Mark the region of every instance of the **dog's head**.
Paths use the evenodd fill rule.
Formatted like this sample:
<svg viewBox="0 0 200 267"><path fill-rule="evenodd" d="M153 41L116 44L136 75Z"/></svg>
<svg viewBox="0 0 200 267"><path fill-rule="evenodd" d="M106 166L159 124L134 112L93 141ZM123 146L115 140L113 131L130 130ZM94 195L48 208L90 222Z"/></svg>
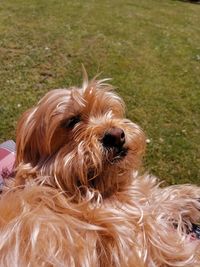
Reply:
<svg viewBox="0 0 200 267"><path fill-rule="evenodd" d="M112 87L104 82L107 80L93 80L89 82L85 81L82 88L58 89L49 92L40 101L37 106L25 112L18 124L17 133L17 155L16 164L18 168L27 164L36 170L38 176L49 177L53 186L59 186L61 189L73 194L80 188L93 188L97 190L105 196L122 189L124 185L128 184L132 178L132 171L137 170L145 144L145 138L143 133L139 127L124 117L124 105L120 97L113 93Z"/></svg>

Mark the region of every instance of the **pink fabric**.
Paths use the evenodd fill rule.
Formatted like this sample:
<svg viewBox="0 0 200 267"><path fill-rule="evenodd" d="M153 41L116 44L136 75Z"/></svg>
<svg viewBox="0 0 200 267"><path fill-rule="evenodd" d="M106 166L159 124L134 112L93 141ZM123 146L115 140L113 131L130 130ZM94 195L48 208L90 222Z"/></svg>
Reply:
<svg viewBox="0 0 200 267"><path fill-rule="evenodd" d="M15 160L15 154L16 156L15 149L15 142L11 140L5 142L1 144L0 145L0 188L1 188L4 182L4 177L8 177L12 172Z"/></svg>

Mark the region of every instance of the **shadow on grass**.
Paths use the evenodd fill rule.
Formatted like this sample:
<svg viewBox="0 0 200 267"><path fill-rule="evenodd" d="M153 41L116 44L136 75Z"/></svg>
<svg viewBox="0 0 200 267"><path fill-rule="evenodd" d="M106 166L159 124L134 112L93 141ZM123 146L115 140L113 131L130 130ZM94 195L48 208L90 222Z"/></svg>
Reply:
<svg viewBox="0 0 200 267"><path fill-rule="evenodd" d="M196 4L200 4L200 0L177 0L175 1L186 2Z"/></svg>

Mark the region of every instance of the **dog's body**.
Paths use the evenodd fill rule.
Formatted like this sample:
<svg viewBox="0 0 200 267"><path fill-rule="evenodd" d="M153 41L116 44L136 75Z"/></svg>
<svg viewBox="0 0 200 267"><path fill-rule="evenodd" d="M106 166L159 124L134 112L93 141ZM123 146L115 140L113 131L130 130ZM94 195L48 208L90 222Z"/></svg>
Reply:
<svg viewBox="0 0 200 267"><path fill-rule="evenodd" d="M13 184L4 189L0 202L0 267L33 267L46 266L67 267L164 267L168 266L179 267L195 267L200 266L200 242L189 234L193 223L198 222L200 215L200 188L190 185L174 186L160 189L155 178L148 175L139 176L138 171L141 157L145 149L145 137L140 128L129 120L124 119L124 105L120 98L112 92L111 87L102 81L92 80L89 84L86 78L83 88L59 89L50 92L33 108L25 113L18 124L17 137L17 147L16 176Z"/></svg>

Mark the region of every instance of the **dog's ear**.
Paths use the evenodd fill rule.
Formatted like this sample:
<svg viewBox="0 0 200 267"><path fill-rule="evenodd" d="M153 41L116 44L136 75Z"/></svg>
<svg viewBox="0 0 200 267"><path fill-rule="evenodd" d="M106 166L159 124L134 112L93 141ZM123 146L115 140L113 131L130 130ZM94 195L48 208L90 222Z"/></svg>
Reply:
<svg viewBox="0 0 200 267"><path fill-rule="evenodd" d="M32 166L35 166L38 162L44 153L44 134L44 130L42 125L41 120L39 125L36 123L38 122L37 117L38 116L37 111L37 107L30 109L23 114L19 121L17 126L16 139L16 161L15 163L16 167L21 163L31 163Z"/></svg>

